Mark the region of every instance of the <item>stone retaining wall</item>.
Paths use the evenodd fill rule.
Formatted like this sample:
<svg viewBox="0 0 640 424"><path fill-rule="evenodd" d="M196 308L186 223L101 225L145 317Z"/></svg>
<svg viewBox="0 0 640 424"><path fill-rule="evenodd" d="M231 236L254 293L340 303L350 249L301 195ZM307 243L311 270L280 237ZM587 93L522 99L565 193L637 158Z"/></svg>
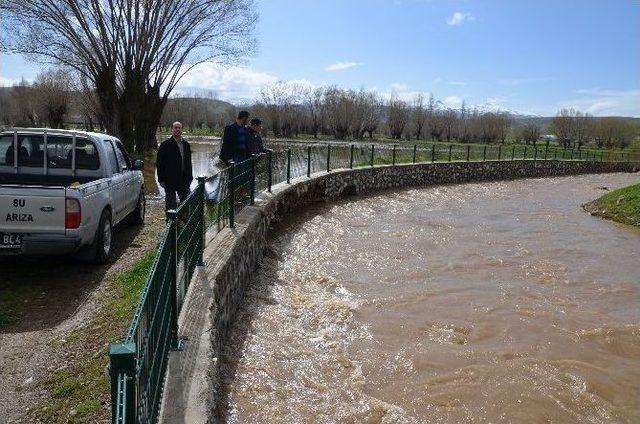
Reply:
<svg viewBox="0 0 640 424"><path fill-rule="evenodd" d="M181 317L180 334L189 338L185 352L172 353L167 387L180 387L179 391L169 389L165 397L172 398L170 406L165 400L162 413L165 422L217 422L221 386L218 360L236 312L242 303L245 291L261 261L269 230L272 224L287 217L289 213L311 203L331 201L346 195L367 194L387 189L480 181L488 181L535 177L548 177L579 174L615 172L638 172L640 163L626 163L516 160L512 161L463 162L386 166L313 174L311 178L302 177L292 180L290 184L281 183L273 187L273 193L262 193L257 197L255 206L247 206L236 216L236 228L226 228L210 241L205 252L206 263L203 278L211 294L208 302L207 317L197 324L189 322L189 318ZM199 298L196 308L203 308L202 297L192 293L200 289L199 285L193 285L182 311L191 309L190 297ZM194 363L209 364L208 374L196 371L202 367L188 367L185 358ZM207 331L210 338L200 336Z"/></svg>

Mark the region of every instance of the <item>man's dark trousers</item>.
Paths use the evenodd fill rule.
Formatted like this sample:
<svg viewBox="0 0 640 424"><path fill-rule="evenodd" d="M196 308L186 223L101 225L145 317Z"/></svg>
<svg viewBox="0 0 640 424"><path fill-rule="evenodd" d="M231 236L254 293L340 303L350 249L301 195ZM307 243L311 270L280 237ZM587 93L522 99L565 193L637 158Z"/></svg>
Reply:
<svg viewBox="0 0 640 424"><path fill-rule="evenodd" d="M180 203L184 202L190 193L190 186L175 188L165 188L165 210L173 210L177 209L178 205L176 195L178 196Z"/></svg>

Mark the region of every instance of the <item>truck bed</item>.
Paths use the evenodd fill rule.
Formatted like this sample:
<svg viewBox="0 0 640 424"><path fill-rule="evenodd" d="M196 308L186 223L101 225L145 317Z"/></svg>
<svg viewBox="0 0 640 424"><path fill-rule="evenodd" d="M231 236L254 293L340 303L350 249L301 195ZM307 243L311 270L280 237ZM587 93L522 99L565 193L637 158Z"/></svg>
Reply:
<svg viewBox="0 0 640 424"><path fill-rule="evenodd" d="M48 186L69 187L72 183L76 182L83 184L100 179L96 177L76 176L77 177L68 176L44 175L24 174L0 173L0 185L29 185Z"/></svg>

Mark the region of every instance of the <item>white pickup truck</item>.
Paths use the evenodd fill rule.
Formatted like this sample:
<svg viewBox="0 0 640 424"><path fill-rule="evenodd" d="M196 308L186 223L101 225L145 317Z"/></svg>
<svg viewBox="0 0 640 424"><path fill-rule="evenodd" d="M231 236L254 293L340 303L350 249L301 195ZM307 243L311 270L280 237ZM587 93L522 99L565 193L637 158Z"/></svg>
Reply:
<svg viewBox="0 0 640 424"><path fill-rule="evenodd" d="M126 218L138 225L144 224L145 206L144 185L141 160L131 161L119 139L105 134L51 129L17 129L0 133L0 255L46 255L77 254L96 263L105 263L111 254L113 227Z"/></svg>

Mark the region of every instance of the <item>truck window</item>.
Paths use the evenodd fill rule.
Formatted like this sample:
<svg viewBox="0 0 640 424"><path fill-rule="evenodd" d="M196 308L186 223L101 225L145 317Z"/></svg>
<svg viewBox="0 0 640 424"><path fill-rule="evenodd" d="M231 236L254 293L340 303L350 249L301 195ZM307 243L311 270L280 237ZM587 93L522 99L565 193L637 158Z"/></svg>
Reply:
<svg viewBox="0 0 640 424"><path fill-rule="evenodd" d="M106 141L108 142L104 142L110 147L105 148L105 152L106 151L109 158L109 162L111 163L111 170L113 174L118 174L116 173L120 172L116 155L114 146L113 145L110 141Z"/></svg>
<svg viewBox="0 0 640 424"><path fill-rule="evenodd" d="M130 169L131 167L129 161L127 157L124 153L123 149L120 143L113 141L112 140L112 145L115 151L117 158L120 172L124 169Z"/></svg>
<svg viewBox="0 0 640 424"><path fill-rule="evenodd" d="M14 166L14 158L13 151L14 153L13 144L13 135L4 135L0 137L0 166Z"/></svg>
<svg viewBox="0 0 640 424"><path fill-rule="evenodd" d="M22 135L18 134L18 166L25 167L37 167L42 168L44 165L44 137L41 135ZM13 145L10 149L13 154Z"/></svg>

